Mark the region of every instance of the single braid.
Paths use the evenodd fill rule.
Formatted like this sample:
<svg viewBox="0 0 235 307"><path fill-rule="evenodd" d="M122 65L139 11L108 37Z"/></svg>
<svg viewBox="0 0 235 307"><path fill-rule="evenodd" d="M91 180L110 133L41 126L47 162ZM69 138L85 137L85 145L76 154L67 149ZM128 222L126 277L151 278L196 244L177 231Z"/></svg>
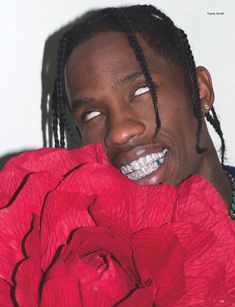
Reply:
<svg viewBox="0 0 235 307"><path fill-rule="evenodd" d="M175 26L172 20L165 14L161 11L155 7L151 5L142 5L144 6L139 6L145 11L149 14L153 15L152 16L157 18L166 22L170 25L174 27L175 27Z"/></svg>
<svg viewBox="0 0 235 307"><path fill-rule="evenodd" d="M74 145L77 145L78 142L77 141L72 131L72 130L69 125L68 121L67 121L65 117L65 124L66 132L68 133L69 137Z"/></svg>
<svg viewBox="0 0 235 307"><path fill-rule="evenodd" d="M200 141L202 125L202 118L203 116L201 111L200 102L199 88L198 85L196 71L196 67L194 59L190 46L188 42L187 35L181 30L177 29L178 37L178 41L181 46L181 50L184 50L183 54L182 52L183 58L183 64L184 62L186 80L188 87L190 91L194 114L197 119L196 143L196 149L198 153L201 153L205 151L205 149L200 147Z"/></svg>
<svg viewBox="0 0 235 307"><path fill-rule="evenodd" d="M140 65L145 77L147 85L149 88L151 95L153 103L156 119L156 124L158 129L159 129L161 125L160 120L158 109L158 105L156 91L151 75L149 71L148 65L145 58L143 51L138 41L134 30L131 22L129 18L125 12L121 8L113 11L120 24L123 28L123 30L126 34L129 42L131 46L135 53L137 59Z"/></svg>
<svg viewBox="0 0 235 307"><path fill-rule="evenodd" d="M70 121L66 119L66 116L65 118L65 128L73 145L77 147L79 144L77 137L78 136L74 134L73 131L70 126L69 122ZM69 105L69 104L67 104L68 110L67 119L70 114L71 117L72 113L71 109ZM81 138L81 135L79 130L76 125L79 138Z"/></svg>
<svg viewBox="0 0 235 307"><path fill-rule="evenodd" d="M208 122L212 125L216 132L219 136L221 141L221 164L224 165L225 153L225 142L223 137L223 133L221 127L220 122L217 116L216 112L213 107L211 108L212 116L209 112L205 114L205 116Z"/></svg>
<svg viewBox="0 0 235 307"><path fill-rule="evenodd" d="M57 87L56 82L55 82L53 94L52 106L53 112L52 122L54 138L55 143L55 147L58 148L60 144L58 134L58 115L58 108L57 99L56 90L55 90Z"/></svg>
<svg viewBox="0 0 235 307"><path fill-rule="evenodd" d="M52 102L54 107L56 104L56 112L54 113L57 118L53 120L54 125L53 128L55 140L55 146L58 147L65 147L65 89L64 74L64 70L66 59L66 51L67 41L68 39L66 35L65 35L60 39L59 44L57 58L57 76L55 86L55 95L53 95L53 99L57 100ZM59 118L59 138L58 135L58 120Z"/></svg>

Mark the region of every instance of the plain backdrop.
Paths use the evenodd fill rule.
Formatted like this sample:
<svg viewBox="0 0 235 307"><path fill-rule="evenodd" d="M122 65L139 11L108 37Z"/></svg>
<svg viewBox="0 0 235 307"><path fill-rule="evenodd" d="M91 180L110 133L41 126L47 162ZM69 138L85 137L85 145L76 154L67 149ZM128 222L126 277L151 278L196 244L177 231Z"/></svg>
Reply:
<svg viewBox="0 0 235 307"><path fill-rule="evenodd" d="M47 38L63 26L88 10L108 6L136 4L153 4L160 8L172 18L178 27L183 28L188 35L197 65L203 65L208 68L212 76L215 92L215 107L220 118L227 146L227 163L235 165L235 142L234 133L235 125L234 121L235 85L235 63L234 59L235 53L235 0L167 0L145 1L122 1L100 0L96 1L62 0L0 0L0 35L1 39L0 48L1 71L0 76L0 158L8 154L27 149L42 147L41 110L41 73L44 45ZM210 130L217 149L221 146L218 138L210 128Z"/></svg>

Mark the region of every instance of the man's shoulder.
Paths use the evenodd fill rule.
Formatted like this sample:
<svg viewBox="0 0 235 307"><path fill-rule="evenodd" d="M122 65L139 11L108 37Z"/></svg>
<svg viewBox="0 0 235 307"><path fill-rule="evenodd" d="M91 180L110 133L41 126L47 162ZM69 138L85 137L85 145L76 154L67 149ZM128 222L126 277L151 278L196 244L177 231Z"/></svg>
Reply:
<svg viewBox="0 0 235 307"><path fill-rule="evenodd" d="M226 165L225 168L234 178L235 176L235 167L234 166Z"/></svg>

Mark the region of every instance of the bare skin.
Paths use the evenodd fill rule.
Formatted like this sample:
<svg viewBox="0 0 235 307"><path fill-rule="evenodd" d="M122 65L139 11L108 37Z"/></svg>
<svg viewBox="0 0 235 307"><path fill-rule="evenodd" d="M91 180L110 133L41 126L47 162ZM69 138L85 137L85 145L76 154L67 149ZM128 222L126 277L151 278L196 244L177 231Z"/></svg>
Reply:
<svg viewBox="0 0 235 307"><path fill-rule="evenodd" d="M135 55L124 34L111 31L99 34L76 47L69 58L66 67L66 78L67 90L76 123L80 131L84 144L95 143L101 143L111 163L119 169L123 165L130 163L140 157L167 149L167 155L161 167L138 183L147 185L167 182L171 185L175 186L191 175L198 174L211 182L221 195L228 209L231 203L231 188L230 183L221 166L204 120L202 130L200 146L207 149L203 154L196 153L196 136L197 122L192 109L192 104L185 84L183 75L177 66L168 59L161 57L149 46L139 34L138 39L142 47L157 90L159 115L161 120L161 127L156 128L155 115L151 96L145 83L145 79ZM200 93L201 110L204 114L209 111L205 108L206 103L212 108L214 96L211 79L208 71L203 67L197 67L197 75Z"/></svg>

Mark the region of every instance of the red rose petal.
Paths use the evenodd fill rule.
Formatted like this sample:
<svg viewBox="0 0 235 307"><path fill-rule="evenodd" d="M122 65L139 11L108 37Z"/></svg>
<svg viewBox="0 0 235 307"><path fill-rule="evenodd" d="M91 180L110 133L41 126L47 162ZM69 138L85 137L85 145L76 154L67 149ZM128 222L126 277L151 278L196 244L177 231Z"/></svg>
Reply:
<svg viewBox="0 0 235 307"><path fill-rule="evenodd" d="M11 287L9 283L4 280L0 278L0 306L5 307L13 307L14 305L10 297L11 297Z"/></svg>
<svg viewBox="0 0 235 307"><path fill-rule="evenodd" d="M92 164L87 164L71 173L63 182L59 188L64 191L76 192L79 185L79 191L84 194L89 195L96 195L96 203L92 211L94 219L99 223L113 226L118 224L124 230L130 229L136 231L143 228L152 226L156 227L172 221L173 217L176 200L176 190L168 185L164 184L160 186L144 187L133 182L123 175L112 166L94 163Z"/></svg>
<svg viewBox="0 0 235 307"><path fill-rule="evenodd" d="M38 306L39 285L42 285L42 305L47 306L72 306L82 304L86 306L110 306L118 303L130 306L147 305L168 306L233 306L235 301L235 224L231 222L221 197L211 184L197 176L192 176L179 185L176 189L165 184L151 187L143 187L131 181L110 165L101 146L93 144L73 151L54 149L46 149L22 154L8 163L0 175L0 206L5 208L0 211L0 226L2 230L0 237L0 279L0 288L10 297L11 276L18 262L27 255L16 271L15 280L15 292L17 300L28 306ZM26 240L22 242L30 226L32 214L41 214L41 229L35 227ZM59 245L67 242L60 252ZM28 287L28 280L32 280L32 284ZM45 278L42 274L47 269ZM23 243L25 251L21 249ZM8 300L3 296L8 305Z"/></svg>
<svg viewBox="0 0 235 307"><path fill-rule="evenodd" d="M22 240L30 227L32 216L32 214L39 214L42 207L44 198L47 192L54 187L58 179L45 173L34 174L30 175L22 188L19 192L13 203L8 207L1 210L0 213L0 226L1 230L0 237L0 251L1 249L0 258L0 276L10 282L11 282L12 269L14 268L17 262L24 258L22 251Z"/></svg>
<svg viewBox="0 0 235 307"><path fill-rule="evenodd" d="M17 302L20 306L37 307L39 299L39 289L40 281L42 277L42 271L40 267L41 253L40 243L39 238L39 217L34 216L31 227L27 236L25 239L25 244L24 248L26 252L24 260L20 264L17 269L16 273L15 282L16 285L14 294Z"/></svg>
<svg viewBox="0 0 235 307"><path fill-rule="evenodd" d="M42 268L45 269L49 264L54 256L56 250L60 245L65 244L71 232L76 228L81 227L95 225L93 220L88 211L88 207L92 205L94 201L94 197L90 196L87 196L77 193L62 192L62 191L57 190L50 193L47 198L45 202L44 209L42 213L41 220L41 233L40 233L42 249Z"/></svg>
<svg viewBox="0 0 235 307"><path fill-rule="evenodd" d="M157 291L154 285L151 282L151 284L145 287L136 289L136 290L130 292L130 293L127 297L123 298L117 305L114 306L123 307L143 307L143 303L144 305L144 307L151 307L155 306L156 301L155 303L156 291ZM161 305L156 305L159 306Z"/></svg>
<svg viewBox="0 0 235 307"><path fill-rule="evenodd" d="M86 227L80 229L74 233L74 235L69 245L68 253L70 253L70 250L76 250L80 257L84 257L85 255L94 253L95 252L103 251L108 253L112 255L119 263L122 268L135 283L137 277L134 266L132 260L132 250L129 244L129 240L124 237L120 237L118 233L117 233L111 229L104 227Z"/></svg>
<svg viewBox="0 0 235 307"><path fill-rule="evenodd" d="M61 272L61 276L58 276L45 281L43 288L42 296L41 298L40 307L83 307L84 305L82 299L81 293L80 291L79 280L73 277L69 276L66 273L62 274Z"/></svg>
<svg viewBox="0 0 235 307"><path fill-rule="evenodd" d="M143 285L150 280L155 284L158 290L156 300L158 306L166 306L173 303L183 295L185 286L184 277L184 258L183 251L175 234L171 231L163 228L150 228L136 233L133 238L132 245L134 252L134 258L138 272L140 276L142 285Z"/></svg>
<svg viewBox="0 0 235 307"><path fill-rule="evenodd" d="M88 232L82 234L83 229L76 231L70 243L64 246L56 262L48 272L42 290L42 301L45 306L66 306L74 306L76 301L82 302L83 306L110 306L126 295L135 284L129 277L119 264L109 254L108 248L103 250L102 245L109 244L100 237L99 243L95 250L94 241L91 245L92 234L96 233L101 234L105 230L94 227L93 231ZM59 293L63 283L66 283L66 287ZM71 302L69 297L72 297Z"/></svg>

